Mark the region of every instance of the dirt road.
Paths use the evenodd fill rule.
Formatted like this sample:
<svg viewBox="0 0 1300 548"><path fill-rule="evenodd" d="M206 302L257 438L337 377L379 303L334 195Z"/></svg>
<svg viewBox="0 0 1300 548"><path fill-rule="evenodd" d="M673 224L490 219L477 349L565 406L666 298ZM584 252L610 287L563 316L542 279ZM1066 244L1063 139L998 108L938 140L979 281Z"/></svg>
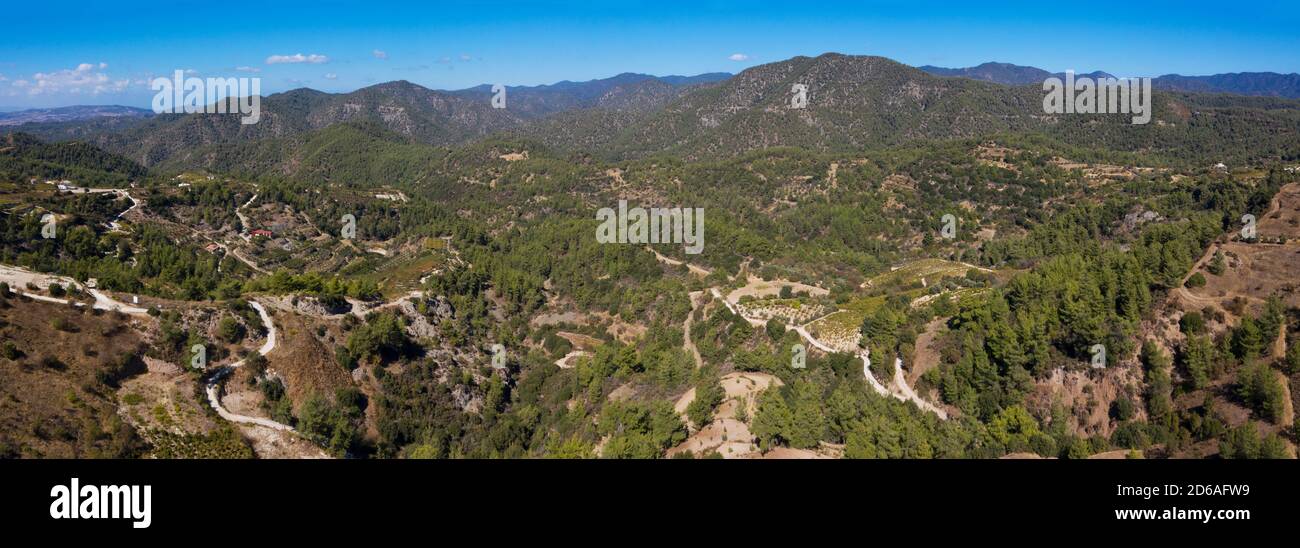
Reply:
<svg viewBox="0 0 1300 548"><path fill-rule="evenodd" d="M683 348L690 352L694 360L697 369L703 367L703 361L698 349L691 337L691 327L693 323L693 316L699 305L699 297L705 292L701 291L696 291L688 294L691 304L691 310L688 314L683 324L684 336Z"/></svg>
<svg viewBox="0 0 1300 548"><path fill-rule="evenodd" d="M248 416L232 413L222 406L219 393L219 381L245 363L245 358L224 367L209 379L206 389L207 396L210 404L222 418L231 422L261 426L287 432L296 432L293 427L265 418ZM264 357L276 348L277 331L271 317L260 303L250 300L248 304L257 311L267 329L266 342L256 351Z"/></svg>
<svg viewBox="0 0 1300 548"><path fill-rule="evenodd" d="M109 311L115 310L126 314L137 315L147 315L147 309L133 306L117 301L95 289L89 288L71 278L32 272L17 266L0 265L0 280L9 284L11 293L19 294L36 300L58 304L69 304L70 300L41 295L23 291L19 288L25 288L29 283L43 289L55 284L78 288L89 293L94 299L93 309ZM75 306L84 306L84 303L77 302Z"/></svg>
<svg viewBox="0 0 1300 548"><path fill-rule="evenodd" d="M891 396L902 401L912 401L921 409L935 414L946 421L947 413L942 409L919 396L909 385L903 375L900 358L895 362L896 372L892 383L895 387L891 390L876 380L870 371L870 363L869 350L864 349L858 354L864 364L864 376L875 392L883 396ZM763 293L775 286L779 290L779 285L791 285L814 294L818 293L825 294L826 290L812 286L783 281L758 283L753 280L747 286L725 297L717 287L710 287L708 290L712 297L721 300L728 310L748 321L751 325L760 326L766 325L766 321L745 316L736 308L728 297L736 298L748 288L759 288L758 293ZM795 331L810 345L825 353L836 353L833 348L812 336L806 326L818 320L814 320L804 325L786 325L786 329ZM689 314L684 325L687 349L691 351L696 360L697 368L702 362L699 353L690 339L690 329L692 318ZM692 292L690 296L692 307L692 314L695 309L697 296L704 292ZM661 256L656 252L661 261L676 265L681 263Z"/></svg>
<svg viewBox="0 0 1300 548"><path fill-rule="evenodd" d="M667 264L674 266L679 266L686 263L689 272L700 277L706 277L710 275L711 271L693 264L674 259L668 258L647 245L646 249L650 250L655 256L658 261Z"/></svg>
<svg viewBox="0 0 1300 548"><path fill-rule="evenodd" d="M910 400L923 410L928 411L935 414L945 421L948 417L946 411L932 404L918 395L907 382L902 366L902 362L901 358L895 358L895 365L894 384L898 392L908 400Z"/></svg>

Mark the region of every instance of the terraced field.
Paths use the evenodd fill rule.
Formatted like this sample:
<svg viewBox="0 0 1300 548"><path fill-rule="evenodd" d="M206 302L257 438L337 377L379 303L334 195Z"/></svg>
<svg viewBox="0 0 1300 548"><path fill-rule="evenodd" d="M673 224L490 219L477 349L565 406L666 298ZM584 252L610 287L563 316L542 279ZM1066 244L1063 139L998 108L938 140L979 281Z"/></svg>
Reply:
<svg viewBox="0 0 1300 548"><path fill-rule="evenodd" d="M972 269L988 273L994 271L968 264L940 259L922 259L909 262L890 271L872 278L862 284L862 288L875 290L892 289L923 288L945 278L953 277L958 278L963 277Z"/></svg>
<svg viewBox="0 0 1300 548"><path fill-rule="evenodd" d="M372 254L344 269L343 273L352 277L373 282L379 287L385 299L390 299L420 288L423 282L428 276L437 274L460 259L444 240L439 238L426 238L420 245L405 246L413 249L400 249L390 258Z"/></svg>
<svg viewBox="0 0 1300 548"><path fill-rule="evenodd" d="M766 320L777 318L788 324L802 325L818 318L829 312L827 307L819 303L806 303L799 299L777 299L763 299L747 300L736 304L736 308L742 315Z"/></svg>
<svg viewBox="0 0 1300 548"><path fill-rule="evenodd" d="M886 296L880 296L860 297L840 306L839 310L813 322L807 326L808 331L815 337L829 346L840 351L849 352L855 351L861 338L859 331L864 319L885 303Z"/></svg>
<svg viewBox="0 0 1300 548"><path fill-rule="evenodd" d="M923 259L906 263L888 272L872 278L861 285L867 291L838 306L836 311L814 321L805 327L815 337L835 349L847 352L855 351L860 341L859 329L866 318L886 303L889 296L905 296L911 299L913 307L923 306L941 295L947 295L957 304L980 298L988 293L988 288L965 287L932 294L933 284L948 278L965 279L967 272L973 269L988 273L995 271L963 263L938 259Z"/></svg>

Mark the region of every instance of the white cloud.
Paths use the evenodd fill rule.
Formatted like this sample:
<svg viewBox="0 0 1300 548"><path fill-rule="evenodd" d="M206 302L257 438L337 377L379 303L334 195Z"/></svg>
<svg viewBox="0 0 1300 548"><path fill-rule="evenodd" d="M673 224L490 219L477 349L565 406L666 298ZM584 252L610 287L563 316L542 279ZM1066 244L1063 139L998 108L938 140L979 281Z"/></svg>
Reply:
<svg viewBox="0 0 1300 548"><path fill-rule="evenodd" d="M184 72L185 75L190 76L199 74L198 70L192 69L185 69Z"/></svg>
<svg viewBox="0 0 1300 548"><path fill-rule="evenodd" d="M323 75L323 77L328 80L335 80L338 78L337 74L333 73L327 73Z"/></svg>
<svg viewBox="0 0 1300 548"><path fill-rule="evenodd" d="M736 53L729 56L728 59L732 61L736 61L738 62L745 61L749 60L749 56L746 54L740 53Z"/></svg>
<svg viewBox="0 0 1300 548"><path fill-rule="evenodd" d="M98 95L102 93L119 92L125 90L130 83L129 79L114 79L102 71L108 67L107 63L81 63L74 69L65 69L47 73L41 72L33 74L31 78L15 80L11 85L15 88L20 88L30 95L53 94L61 93Z"/></svg>
<svg viewBox="0 0 1300 548"><path fill-rule="evenodd" d="M375 48L372 52L373 56L378 59L385 60L388 58L388 54L384 51Z"/></svg>
<svg viewBox="0 0 1300 548"><path fill-rule="evenodd" d="M296 64L300 63L321 64L329 62L328 56L316 54L304 55L299 53L292 55L274 55L270 56L265 60L266 64Z"/></svg>
<svg viewBox="0 0 1300 548"><path fill-rule="evenodd" d="M240 72L255 73L260 73L262 69L248 66L240 66L235 68L235 70Z"/></svg>
<svg viewBox="0 0 1300 548"><path fill-rule="evenodd" d="M440 64L447 64L451 63L452 59L449 57L445 56L440 58L437 62Z"/></svg>
<svg viewBox="0 0 1300 548"><path fill-rule="evenodd" d="M474 59L470 55L466 54L460 54L459 59L463 62L468 62Z"/></svg>

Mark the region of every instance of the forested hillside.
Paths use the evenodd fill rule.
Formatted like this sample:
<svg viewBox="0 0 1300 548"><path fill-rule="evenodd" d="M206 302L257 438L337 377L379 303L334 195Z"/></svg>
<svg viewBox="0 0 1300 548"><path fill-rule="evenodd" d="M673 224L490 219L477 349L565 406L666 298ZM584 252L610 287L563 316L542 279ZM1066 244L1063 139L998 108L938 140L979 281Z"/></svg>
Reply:
<svg viewBox="0 0 1300 548"><path fill-rule="evenodd" d="M729 78L668 79L628 75L585 83L514 89L521 108L492 109L483 89L448 94L397 81L339 95L300 89L265 98L261 122L247 127L224 115L159 115L124 129L97 128L87 143L8 134L0 151L0 268L17 308L54 307L69 313L80 337L153 341L128 353L150 367L83 390L97 399L64 416L98 421L56 444L39 428L2 441L8 454L208 454L363 457L749 458L1246 457L1294 457L1298 308L1293 273L1299 206L1300 108L1288 99L1157 93L1151 125L1131 125L1126 117L1043 115L1041 90L931 75L886 59L828 54L760 65ZM598 239L598 210L629 207L680 207L703 212L700 253L679 242L610 244ZM73 382L24 347L4 352L6 374ZM807 84L809 106L791 109L790 89ZM192 365L194 346L204 347L206 365ZM99 363L86 353L73 371Z"/></svg>

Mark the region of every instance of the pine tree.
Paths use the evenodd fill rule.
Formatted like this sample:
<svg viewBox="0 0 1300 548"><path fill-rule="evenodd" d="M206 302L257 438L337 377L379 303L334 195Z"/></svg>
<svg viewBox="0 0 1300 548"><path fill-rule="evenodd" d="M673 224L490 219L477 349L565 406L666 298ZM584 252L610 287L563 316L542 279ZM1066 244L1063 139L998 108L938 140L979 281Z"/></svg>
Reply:
<svg viewBox="0 0 1300 548"><path fill-rule="evenodd" d="M1191 383L1193 389L1199 389L1205 387L1210 379L1211 362L1214 351L1212 343L1207 336L1193 336L1186 342L1183 354L1183 367Z"/></svg>
<svg viewBox="0 0 1300 548"><path fill-rule="evenodd" d="M783 396L777 388L771 387L763 392L759 397L758 406L753 419L751 430L758 439L761 450L766 451L776 446L787 444L793 431L793 415Z"/></svg>
<svg viewBox="0 0 1300 548"><path fill-rule="evenodd" d="M1147 406L1154 423L1163 418L1172 417L1171 381L1168 370L1169 366L1169 359L1164 353L1153 341L1148 340L1143 343L1141 354L1141 360L1145 368L1147 387Z"/></svg>
<svg viewBox="0 0 1300 548"><path fill-rule="evenodd" d="M1249 365L1242 370L1238 377L1238 383L1237 390L1238 396L1250 404L1253 409L1267 419L1276 422L1281 422L1284 418L1285 399L1287 395L1284 388L1275 371L1266 364L1261 362Z"/></svg>
<svg viewBox="0 0 1300 548"><path fill-rule="evenodd" d="M791 446L804 449L815 448L823 437L826 427L826 421L821 404L821 394L817 386L807 381L799 380L792 387L793 404L792 417L793 430L788 438Z"/></svg>
<svg viewBox="0 0 1300 548"><path fill-rule="evenodd" d="M1265 345L1265 338L1258 322L1253 318L1245 317L1233 332L1233 352L1239 359L1247 360L1259 357Z"/></svg>
<svg viewBox="0 0 1300 548"><path fill-rule="evenodd" d="M852 423L861 413L860 399L862 392L861 381L844 381L839 383L833 391L826 405L826 410L828 433L831 441L843 443L847 435L852 428Z"/></svg>

